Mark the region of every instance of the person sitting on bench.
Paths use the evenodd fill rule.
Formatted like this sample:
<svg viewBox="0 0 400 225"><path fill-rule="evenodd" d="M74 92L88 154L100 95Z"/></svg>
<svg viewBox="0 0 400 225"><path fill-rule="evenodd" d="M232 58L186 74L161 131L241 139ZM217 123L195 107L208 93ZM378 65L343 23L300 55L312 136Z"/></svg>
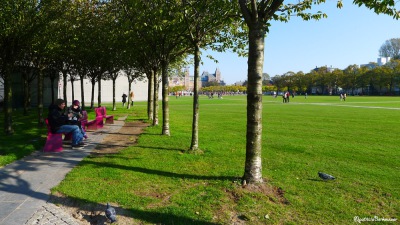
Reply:
<svg viewBox="0 0 400 225"><path fill-rule="evenodd" d="M83 135L78 125L69 125L68 122L69 117L73 117L72 113L67 114L66 110L65 109L66 104L65 100L61 99L57 99L54 104L49 107L49 110L48 119L51 129L52 133L72 133L72 147L79 147L84 146L83 141L82 143L83 137Z"/></svg>
<svg viewBox="0 0 400 225"><path fill-rule="evenodd" d="M74 100L72 105L68 108L68 114L72 113L72 117L70 117L68 118L70 126L71 125L78 125L82 134L85 139L87 139L87 135L85 131L82 126L81 121L83 114L82 110L80 106L80 102L78 100Z"/></svg>

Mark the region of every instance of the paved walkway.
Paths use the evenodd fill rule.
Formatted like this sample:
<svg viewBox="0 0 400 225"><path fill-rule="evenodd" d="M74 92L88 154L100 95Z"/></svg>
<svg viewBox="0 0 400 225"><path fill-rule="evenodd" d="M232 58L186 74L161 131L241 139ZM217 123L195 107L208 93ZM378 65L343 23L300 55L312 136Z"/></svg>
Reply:
<svg viewBox="0 0 400 225"><path fill-rule="evenodd" d="M60 183L64 178L66 174L94 149L96 145L100 143L107 134L118 132L120 128L124 125L123 117L119 121L115 120L113 125L105 125L104 128L94 132L89 132L89 138L85 142L88 144L82 149L72 149L69 147L58 153L46 153L38 151L33 154L4 167L0 169L0 225L21 225L25 224L34 225L46 225L51 224L62 225L66 224L71 225L79 225L77 220L63 212L60 208L53 204L47 202L50 196L50 189Z"/></svg>

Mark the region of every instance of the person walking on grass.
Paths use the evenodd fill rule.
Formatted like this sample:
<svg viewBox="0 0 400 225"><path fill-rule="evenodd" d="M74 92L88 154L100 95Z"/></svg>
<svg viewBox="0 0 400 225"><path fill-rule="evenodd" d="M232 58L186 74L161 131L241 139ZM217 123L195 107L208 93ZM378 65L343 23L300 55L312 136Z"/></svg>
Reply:
<svg viewBox="0 0 400 225"><path fill-rule="evenodd" d="M61 99L57 99L54 104L52 104L49 108L48 120L51 128L52 133L71 133L72 135L72 141L71 145L73 149L74 148L84 146L84 143L82 142L83 138L83 135L78 125L72 125L68 124L69 118L70 118L74 115L72 113L68 113L65 109L66 104L65 100Z"/></svg>
<svg viewBox="0 0 400 225"><path fill-rule="evenodd" d="M130 94L129 98L130 96L131 106L133 106L134 100L133 102L134 96L134 92L132 91L131 90Z"/></svg>
<svg viewBox="0 0 400 225"><path fill-rule="evenodd" d="M126 101L127 97L128 96L124 93L123 92L122 99L123 106L125 106Z"/></svg>

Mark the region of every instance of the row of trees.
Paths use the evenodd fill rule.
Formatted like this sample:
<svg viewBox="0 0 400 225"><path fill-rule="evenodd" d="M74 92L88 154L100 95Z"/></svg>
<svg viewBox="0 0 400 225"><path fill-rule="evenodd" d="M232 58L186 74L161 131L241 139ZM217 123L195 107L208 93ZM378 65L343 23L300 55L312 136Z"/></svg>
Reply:
<svg viewBox="0 0 400 225"><path fill-rule="evenodd" d="M383 66L379 66L375 63L367 64L370 66L364 66L360 67L356 65L350 65L344 69L332 69L325 67L327 66L317 68L305 74L301 71L296 73L290 71L282 75L273 76L272 80L274 85L278 91L288 90L303 93L311 93L312 88L316 88L320 94L337 94L340 92L344 91L351 94L361 94L368 95L372 94L377 95L382 95L387 94L394 95L394 88L400 85L400 60L392 60Z"/></svg>
<svg viewBox="0 0 400 225"><path fill-rule="evenodd" d="M154 125L158 125L158 88L161 83L162 95L162 135L170 135L168 97L168 74L172 66L181 64L188 55L194 55L194 84L193 113L191 151L199 150L198 141L199 105L198 98L199 66L201 59L200 49L210 48L219 51L223 51L229 48L241 55L248 55L247 111L246 152L245 170L243 180L248 183L263 183L261 158L262 128L262 79L264 48L264 39L269 30L271 20L288 22L292 16L298 16L305 20L320 19L326 17L325 13L309 11L315 5L322 3L326 0L306 0L285 4L283 0L240 0L236 1L226 0L176 0L172 1L158 0L83 0L79 1L61 0L3 0L0 15L1 26L0 33L0 73L4 81L5 91L5 102L4 130L6 134L13 134L11 112L12 90L11 86L13 71L24 63L38 71L38 124L43 125L43 77L46 70L54 70L62 74L64 85L64 98L66 98L66 81L75 75L82 81L84 77L88 77L94 86L97 81L99 93L98 101L101 105L101 80L107 78L115 81L119 70L137 71L133 74L145 74L149 82L148 114ZM355 4L364 5L380 13L389 14L397 18L398 14L393 1L369 1L353 0ZM342 2L338 0L338 8L342 7Z"/></svg>
<svg viewBox="0 0 400 225"><path fill-rule="evenodd" d="M338 94L343 91L350 94L377 95L395 95L394 88L400 86L400 59L393 59L389 62L382 66L372 62L365 66L350 65L344 69L337 69L329 68L325 66L314 69L307 73L300 71L296 73L291 71L287 72L282 75L276 75L270 80L263 79L263 92L280 91L286 91L312 94L313 90L320 94ZM228 92L235 92L235 90L246 91L247 81L241 86L226 86L216 85L202 88L201 90L211 92L219 91Z"/></svg>

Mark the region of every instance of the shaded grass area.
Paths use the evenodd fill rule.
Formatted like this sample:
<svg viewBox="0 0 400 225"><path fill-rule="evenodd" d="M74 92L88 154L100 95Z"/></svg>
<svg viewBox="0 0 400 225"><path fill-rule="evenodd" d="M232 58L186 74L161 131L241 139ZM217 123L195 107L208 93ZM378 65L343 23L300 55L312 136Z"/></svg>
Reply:
<svg viewBox="0 0 400 225"><path fill-rule="evenodd" d="M0 167L1 167L30 154L35 151L41 151L45 143L47 135L47 130L46 125L40 126L38 122L38 114L37 109L31 109L27 115L23 115L22 109L14 109L12 115L14 134L10 135L4 135L4 112L0 111L0 126L2 130L0 137ZM107 113L115 115L115 119L128 115L130 111L125 108L122 108L112 112L112 106L110 103L106 103ZM86 109L89 119L95 119L95 113L93 109L87 108ZM43 116L47 117L47 108L45 108ZM137 115L136 119L142 116L142 115ZM133 118L128 117L127 120L132 120ZM143 111L143 115L146 115Z"/></svg>
<svg viewBox="0 0 400 225"><path fill-rule="evenodd" d="M10 163L23 157L30 154L38 149L42 149L44 145L47 132L47 129L44 125L43 127L38 125L37 114L36 110L32 110L28 116L24 116L21 110L14 110L13 113L13 123L14 135L4 135L4 113L5 112L1 111L0 116L0 126L2 130L0 137L0 167Z"/></svg>
<svg viewBox="0 0 400 225"><path fill-rule="evenodd" d="M346 102L340 102L338 97L297 96L288 104L281 104L282 99L264 96L263 119L263 175L274 192L244 188L239 183L244 171L246 124L246 96L224 96L223 100L200 97L199 147L203 150L204 154L187 154L191 138L192 102L190 97L170 98L170 120L171 136L161 136L161 126L150 127L139 137L137 145L129 147L118 153L101 157L93 156L86 158L53 190L83 205L95 205L110 202L132 219L132 224L316 224L353 224L355 215L359 217L400 218L400 182L399 178L400 158L398 139L398 129L400 125L400 99L391 97L348 97ZM136 102L131 112L124 109L108 110L108 114L128 115L128 120L146 120L146 102ZM334 175L337 179L332 182L321 181L317 175L318 170Z"/></svg>

